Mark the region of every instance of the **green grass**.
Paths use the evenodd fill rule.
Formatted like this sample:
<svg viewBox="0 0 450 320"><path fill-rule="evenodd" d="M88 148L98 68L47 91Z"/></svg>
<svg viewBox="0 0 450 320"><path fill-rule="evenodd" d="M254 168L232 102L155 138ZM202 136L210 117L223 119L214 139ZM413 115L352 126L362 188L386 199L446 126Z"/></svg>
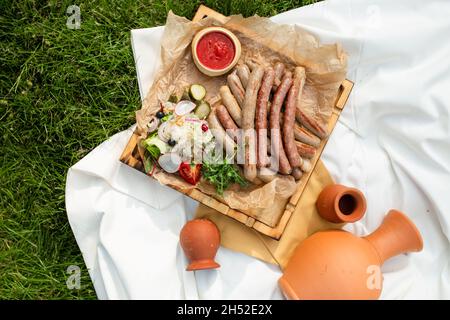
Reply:
<svg viewBox="0 0 450 320"><path fill-rule="evenodd" d="M203 3L225 14L241 13L246 16L253 15L269 16L315 1L270 1L266 0L196 1L133 0L83 1L44 1L32 0L12 1L0 0L0 198L0 299L95 299L96 295L67 220L64 199L66 171L97 145L112 135L134 124L134 111L141 108L129 36L130 29L156 26L164 24L168 11L191 18L199 4ZM69 290L66 286L66 269L70 264L82 267L81 290ZM81 30L68 30L66 8L73 3L81 7Z"/></svg>

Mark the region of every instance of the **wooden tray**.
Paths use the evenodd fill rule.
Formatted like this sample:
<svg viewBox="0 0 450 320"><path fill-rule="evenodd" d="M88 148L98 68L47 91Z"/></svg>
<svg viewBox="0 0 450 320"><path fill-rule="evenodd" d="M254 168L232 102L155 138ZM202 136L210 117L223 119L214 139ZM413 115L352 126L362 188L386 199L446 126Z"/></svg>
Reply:
<svg viewBox="0 0 450 320"><path fill-rule="evenodd" d="M297 190L288 202L277 226L272 227L226 205L196 189L187 190L178 190L191 198L243 223L248 226L266 235L276 239L280 238L292 214L299 202L300 196L304 190L326 144L328 139L324 139L318 148L315 157L311 160L312 168L310 172L302 177L297 186ZM334 109L329 122L329 133L333 130L353 87L353 83L348 80L344 80L337 95ZM138 134L134 132L120 158L120 161L138 170L143 171L143 164L137 149ZM211 17L222 23L226 21L227 17L201 4L192 21L198 21L206 17Z"/></svg>

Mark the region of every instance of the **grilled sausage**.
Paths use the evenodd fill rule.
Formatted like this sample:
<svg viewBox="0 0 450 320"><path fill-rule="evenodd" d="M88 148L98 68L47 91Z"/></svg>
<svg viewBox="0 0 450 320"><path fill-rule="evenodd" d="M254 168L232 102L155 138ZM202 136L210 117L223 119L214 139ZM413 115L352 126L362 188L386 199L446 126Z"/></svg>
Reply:
<svg viewBox="0 0 450 320"><path fill-rule="evenodd" d="M283 174L290 174L292 168L291 167L289 161L286 156L283 146L280 130L280 114L282 105L287 94L292 84L292 74L288 70L284 75L280 84L277 89L276 93L274 94L270 112L270 124L272 145L271 154L279 164L279 172Z"/></svg>
<svg viewBox="0 0 450 320"><path fill-rule="evenodd" d="M292 170L292 176L293 176L295 180L300 180L303 175L303 173L301 169L297 167Z"/></svg>
<svg viewBox="0 0 450 320"><path fill-rule="evenodd" d="M216 140L217 141L222 144L223 149L227 151L227 156L232 153L234 153L234 152L236 145L232 139L227 135L224 129L221 125L217 117L215 112L210 112L210 113L207 119L209 127Z"/></svg>
<svg viewBox="0 0 450 320"><path fill-rule="evenodd" d="M314 157L314 156L316 152L316 148L307 144L297 141L295 141L295 145L299 154L302 158L306 158L310 159L310 158Z"/></svg>
<svg viewBox="0 0 450 320"><path fill-rule="evenodd" d="M295 145L294 126L295 122L296 102L298 94L303 90L305 79L305 71L303 67L296 67L294 73L292 84L290 88L288 93L287 98L285 105L285 109L284 113L282 130L284 149L289 160L291 167L299 167L302 163L302 159L299 154Z"/></svg>
<svg viewBox="0 0 450 320"><path fill-rule="evenodd" d="M283 63L279 62L277 62L274 67L275 75L273 90L275 91L279 85L281 81L282 76L285 70L285 67Z"/></svg>
<svg viewBox="0 0 450 320"><path fill-rule="evenodd" d="M240 80L235 71L227 76L227 83L230 89L240 106L243 107L244 100L245 96L245 91Z"/></svg>
<svg viewBox="0 0 450 320"><path fill-rule="evenodd" d="M228 86L222 86L219 90L222 101L222 102L226 108L236 124L240 127L241 127L241 123L242 113L238 103L233 95L230 90Z"/></svg>
<svg viewBox="0 0 450 320"><path fill-rule="evenodd" d="M271 68L267 68L264 73L264 75L261 86L259 90L257 98L256 115L256 119L255 123L257 136L257 150L258 154L257 165L258 168L265 167L269 164L270 161L267 155L267 150L268 146L267 141L267 129L268 125L267 120L267 106L269 99L271 89L273 84L274 76L274 70Z"/></svg>
<svg viewBox="0 0 450 320"><path fill-rule="evenodd" d="M238 65L236 68L237 74L241 82L243 87L246 88L248 83L248 80L250 75L250 71L249 67L245 64L241 64L243 65Z"/></svg>
<svg viewBox="0 0 450 320"><path fill-rule="evenodd" d="M228 135L236 142L237 138L238 128L225 107L222 105L217 105L215 109L216 116Z"/></svg>
<svg viewBox="0 0 450 320"><path fill-rule="evenodd" d="M315 135L321 139L325 139L328 135L328 131L325 125L314 119L307 114L302 110L301 100L303 92L302 91L304 90L300 90L297 98L296 115L296 119L305 127L309 130Z"/></svg>
<svg viewBox="0 0 450 320"><path fill-rule="evenodd" d="M307 129L303 127L296 121L294 125L294 132L295 140L301 142L305 143L311 146L318 147L320 144L321 140ZM283 126L284 118L284 113L280 113L280 126Z"/></svg>
<svg viewBox="0 0 450 320"><path fill-rule="evenodd" d="M254 127L256 107L257 97L258 93L264 73L263 67L256 66L250 75L245 96L242 112L242 128L244 131L245 159L244 170L244 175L248 181L252 181L257 177L256 160L256 143L254 133Z"/></svg>
<svg viewBox="0 0 450 320"><path fill-rule="evenodd" d="M320 139L316 136L307 130L306 128L302 127L296 122L294 128L294 134L295 138L297 141L305 143L312 146L317 147L320 145Z"/></svg>
<svg viewBox="0 0 450 320"><path fill-rule="evenodd" d="M299 97L297 102L296 115L296 119L305 127L317 136L322 139L326 138L328 136L328 132L327 128L323 125L314 119L313 119L305 113L302 111L300 103L300 97Z"/></svg>

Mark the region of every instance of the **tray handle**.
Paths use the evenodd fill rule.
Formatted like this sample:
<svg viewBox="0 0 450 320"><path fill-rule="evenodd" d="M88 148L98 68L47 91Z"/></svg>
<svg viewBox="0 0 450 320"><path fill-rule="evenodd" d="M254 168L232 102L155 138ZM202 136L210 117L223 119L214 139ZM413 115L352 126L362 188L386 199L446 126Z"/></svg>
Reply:
<svg viewBox="0 0 450 320"><path fill-rule="evenodd" d="M348 99L354 85L355 84L351 81L347 79L345 79L341 84L340 89L339 87L338 93L336 98L335 107L341 110L343 109Z"/></svg>
<svg viewBox="0 0 450 320"><path fill-rule="evenodd" d="M227 17L215 11L204 5L200 5L197 11L192 20L193 22L197 22L209 16L212 17L220 22L222 22L226 21Z"/></svg>

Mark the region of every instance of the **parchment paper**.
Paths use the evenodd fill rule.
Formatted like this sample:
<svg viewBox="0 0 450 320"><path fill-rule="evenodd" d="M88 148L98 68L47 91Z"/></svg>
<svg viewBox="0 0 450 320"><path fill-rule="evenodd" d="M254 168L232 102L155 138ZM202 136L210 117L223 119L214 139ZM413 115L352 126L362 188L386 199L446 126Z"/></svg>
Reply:
<svg viewBox="0 0 450 320"><path fill-rule="evenodd" d="M200 204L196 212L196 218L206 218L214 222L220 230L221 238L221 245L229 249L249 255L261 260L278 265L284 270L293 253L298 244L317 231L341 228L344 224L339 224L331 223L321 218L317 211L315 204L316 200L323 188L334 182L323 163L319 160L297 205L280 239L276 240L262 234L251 228L215 210Z"/></svg>
<svg viewBox="0 0 450 320"><path fill-rule="evenodd" d="M193 22L169 12L161 45L161 67L143 103L142 109L137 112L136 117L139 132L144 139L146 135L146 126L151 116L159 110L159 101L166 101L173 92L180 95L186 86L193 83L199 83L206 87L207 93L206 99L212 105L219 100L219 87L226 83L226 75L219 77L207 77L198 70L192 60L190 44L195 34L203 28L211 25L224 26L236 33L241 42L242 54L239 63L251 61L266 65L281 61L291 70L297 65L305 66L307 79L301 104L305 112L322 123L327 123L332 111L334 101L341 83L345 79L346 69L346 56L338 44L321 46L314 36L295 26L278 25L265 18L256 16L244 19L241 15L232 16L223 24L211 18L206 18L198 22ZM277 178L268 184L243 188L234 186L224 193L222 197L218 196L212 186L203 181L194 187L212 196L233 208L241 211L273 227L278 223L288 199L296 191L296 183L291 176L283 178ZM193 187L177 176L160 171L153 175L159 182L182 190Z"/></svg>

